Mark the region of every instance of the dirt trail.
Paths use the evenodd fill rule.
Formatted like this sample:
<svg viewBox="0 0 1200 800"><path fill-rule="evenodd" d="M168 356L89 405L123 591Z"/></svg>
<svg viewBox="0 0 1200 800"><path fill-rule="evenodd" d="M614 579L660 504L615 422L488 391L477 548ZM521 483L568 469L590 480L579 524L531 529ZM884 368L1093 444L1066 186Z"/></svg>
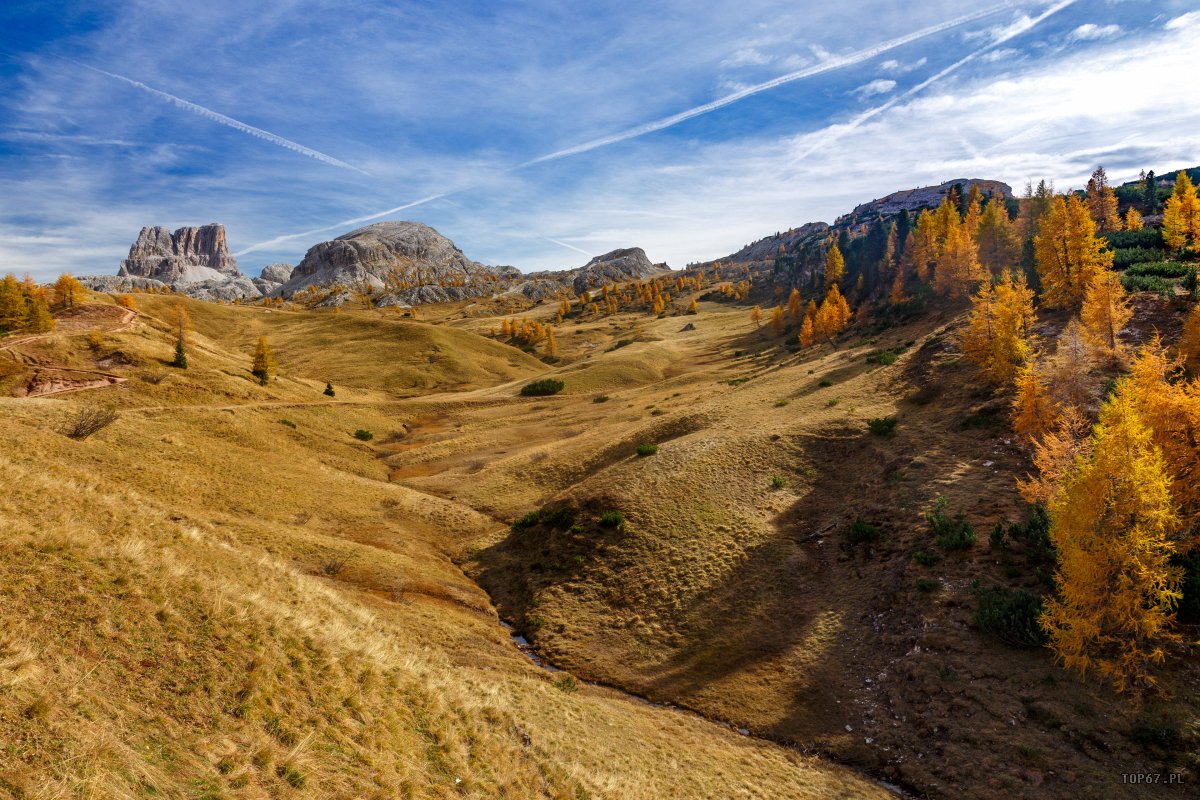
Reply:
<svg viewBox="0 0 1200 800"><path fill-rule="evenodd" d="M58 330L0 342L0 351L8 351L20 360L28 361L33 368L33 373L23 392L15 396L27 398L38 398L118 385L127 381L124 376L97 370L73 367L68 365L45 363L20 351L19 347L55 336L80 336L91 332L114 333L132 329L139 315L137 311L123 307L90 304L66 310L55 317ZM95 317L112 316L112 311L117 311L115 318L105 328L95 325ZM74 375L96 376L91 378L73 378Z"/></svg>

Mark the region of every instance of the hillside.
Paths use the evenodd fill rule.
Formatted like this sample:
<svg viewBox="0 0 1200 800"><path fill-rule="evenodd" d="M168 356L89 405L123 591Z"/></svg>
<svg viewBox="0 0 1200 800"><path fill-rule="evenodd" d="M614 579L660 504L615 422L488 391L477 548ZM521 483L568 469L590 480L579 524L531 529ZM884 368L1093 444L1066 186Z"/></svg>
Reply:
<svg viewBox="0 0 1200 800"><path fill-rule="evenodd" d="M936 211L913 219L907 259L881 221L850 225L769 267L734 263L660 274L639 251L616 251L642 275L570 297L560 292L431 303L414 315L363 301L332 309L278 301L233 306L159 294L70 296L11 279L3 287L28 306L27 329L0 338L0 545L5 548L0 648L0 791L17 798L66 796L673 797L1170 798L1198 778L1200 559L1183 552L1200 499L1190 495L1200 420L1200 319L1195 272L1200 229L1115 225L1138 217L1098 192L1000 201L949 195ZM1041 612L1064 597L1064 495L1083 490L1078 506L1120 514L1081 527L1120 542L1148 529L1151 511L1180 534L1136 551L1164 553L1162 580L1171 584L1169 629L1128 684L1055 657ZM1077 284L1037 247L1071 224L1086 240ZM1125 421L1131 430L1095 482L1083 482L1106 433ZM252 354L265 338L279 367L261 381L251 374ZM1054 489L1046 508L1030 505L1018 484L1035 477ZM1148 555L1095 601L1158 569ZM1044 428L1031 436L1024 411L1041 402ZM1128 772L1175 776L1157 784L1129 783ZM1139 500L1127 509L1105 492L1115 485ZM175 366L181 309L187 367ZM1165 367L1146 367L1161 342Z"/></svg>
<svg viewBox="0 0 1200 800"><path fill-rule="evenodd" d="M749 796L764 790L777 797L884 797L885 791L846 770L702 720L539 669L514 646L485 595L443 553L502 527L489 516L463 503L390 481L386 457L403 450L405 429L420 426L428 411L382 391L393 383L410 392L404 372L439 348L458 352L427 370L429 386L484 386L537 372L536 362L515 350L451 328L326 312L267 313L256 309L188 303L195 329L189 370L158 376L173 341L157 316L171 300L139 296L142 315L129 329L109 330L102 351L120 352L120 386L41 399L3 398L0 511L4 604L0 657L0 719L5 757L0 772L0 796L164 796L563 797ZM246 344L262 331L277 341L282 376L266 388L248 381ZM78 363L97 358L82 333L65 331L18 348ZM62 435L78 411L99 404L119 410L117 421L83 441ZM346 371L335 399L320 395L321 380L334 368ZM361 350L348 366L337 359L353 345ZM355 440L357 428L375 433L375 444Z"/></svg>

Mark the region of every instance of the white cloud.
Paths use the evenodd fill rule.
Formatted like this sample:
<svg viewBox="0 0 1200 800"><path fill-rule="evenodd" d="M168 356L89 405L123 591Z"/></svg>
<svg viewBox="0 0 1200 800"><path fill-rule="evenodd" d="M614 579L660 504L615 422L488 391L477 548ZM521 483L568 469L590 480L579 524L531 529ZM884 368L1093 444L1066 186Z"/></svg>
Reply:
<svg viewBox="0 0 1200 800"><path fill-rule="evenodd" d="M738 50L721 62L721 66L728 67L751 66L760 66L770 63L772 59L757 49L752 47L746 47Z"/></svg>
<svg viewBox="0 0 1200 800"><path fill-rule="evenodd" d="M1100 26L1092 23L1086 23L1079 26L1072 31L1069 37L1071 40L1080 41L1098 40L1118 35L1122 30L1119 25L1113 24Z"/></svg>
<svg viewBox="0 0 1200 800"><path fill-rule="evenodd" d="M1195 27L1200 27L1200 11L1192 11L1169 20L1164 27L1169 30L1180 30Z"/></svg>
<svg viewBox="0 0 1200 800"><path fill-rule="evenodd" d="M882 70L900 74L904 74L924 66L927 62L927 57L922 57L908 64L895 59L889 59L883 62L879 65Z"/></svg>
<svg viewBox="0 0 1200 800"><path fill-rule="evenodd" d="M988 52L981 56L980 60L986 63L993 63L1014 58L1020 55L1019 51L1013 48L1000 48Z"/></svg>
<svg viewBox="0 0 1200 800"><path fill-rule="evenodd" d="M897 84L896 81L888 79L876 79L853 90L850 92L861 99L865 99L876 95L885 94L891 92Z"/></svg>

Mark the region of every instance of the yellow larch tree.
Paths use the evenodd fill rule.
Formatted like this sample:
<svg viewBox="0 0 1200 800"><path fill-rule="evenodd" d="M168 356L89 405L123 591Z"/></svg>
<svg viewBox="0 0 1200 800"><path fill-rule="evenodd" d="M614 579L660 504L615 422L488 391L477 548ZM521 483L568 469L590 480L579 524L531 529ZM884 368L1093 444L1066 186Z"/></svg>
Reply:
<svg viewBox="0 0 1200 800"><path fill-rule="evenodd" d="M1200 374L1200 303L1195 303L1192 307L1184 326L1178 346L1179 354L1193 374Z"/></svg>
<svg viewBox="0 0 1200 800"><path fill-rule="evenodd" d="M53 287L56 306L60 308L73 308L83 296L84 289L82 284L70 274L64 273L58 278Z"/></svg>
<svg viewBox="0 0 1200 800"><path fill-rule="evenodd" d="M761 328L763 314L760 305L755 305L752 309L750 317L756 328Z"/></svg>
<svg viewBox="0 0 1200 800"><path fill-rule="evenodd" d="M1031 352L1030 333L1034 319L1033 292L1027 287L1023 275L1014 279L1006 272L996 284L987 279L972 298L972 306L961 342L963 351L981 370L986 380L996 386L1012 381L1019 367L1026 362Z"/></svg>
<svg viewBox="0 0 1200 800"><path fill-rule="evenodd" d="M546 336L544 346L544 354L549 357L557 356L558 350L552 327L546 330Z"/></svg>
<svg viewBox="0 0 1200 800"><path fill-rule="evenodd" d="M960 299L969 296L983 276L983 271L978 259L975 241L964 224L951 222L933 277L933 287L938 293L951 298Z"/></svg>
<svg viewBox="0 0 1200 800"><path fill-rule="evenodd" d="M793 323L798 323L804 312L804 304L800 293L797 289L793 288L789 295L787 305L787 312L789 320Z"/></svg>
<svg viewBox="0 0 1200 800"><path fill-rule="evenodd" d="M1021 248L1020 241L1002 200L994 199L984 209L979 222L976 238L980 263L987 270L994 273L1010 269L1018 263Z"/></svg>
<svg viewBox="0 0 1200 800"><path fill-rule="evenodd" d="M1040 621L1049 636L1049 645L1063 665L1084 672L1094 670L1114 683L1118 690L1153 686L1152 666L1165 660L1165 644L1170 641L1174 607L1180 598L1181 570L1169 564L1175 548L1170 539L1181 523L1169 490L1170 480L1161 450L1153 443L1151 430L1139 414L1125 381L1121 381L1103 408L1092 438L1092 452L1076 462L1049 508L1051 526L1049 534L1058 554L1057 594L1048 601Z"/></svg>
<svg viewBox="0 0 1200 800"><path fill-rule="evenodd" d="M1196 189L1185 170L1181 170L1176 177L1174 190L1164 206L1162 224L1162 236L1168 247L1174 250L1178 250L1188 246L1200 245L1200 202L1197 198Z"/></svg>
<svg viewBox="0 0 1200 800"><path fill-rule="evenodd" d="M937 226L933 214L925 209L918 217L916 227L911 233L902 258L902 266L921 283L928 283L939 253Z"/></svg>
<svg viewBox="0 0 1200 800"><path fill-rule="evenodd" d="M1040 372L1039 364L1031 358L1018 369L1015 378L1015 396L1012 404L1013 418L1013 429L1019 435L1030 441L1039 441L1054 427L1059 415L1057 404L1051 399L1047 385Z"/></svg>
<svg viewBox="0 0 1200 800"><path fill-rule="evenodd" d="M781 335L785 332L786 324L786 320L785 313L782 307L777 305L772 309L769 323L772 335L777 336Z"/></svg>
<svg viewBox="0 0 1200 800"><path fill-rule="evenodd" d="M1118 360L1126 349L1117 336L1131 318L1133 313L1120 280L1116 273L1108 269L1098 269L1087 287L1081 312L1081 319L1085 338L1100 356Z"/></svg>
<svg viewBox="0 0 1200 800"><path fill-rule="evenodd" d="M802 348L807 348L812 344L814 333L813 317L805 316L798 335L798 342Z"/></svg>
<svg viewBox="0 0 1200 800"><path fill-rule="evenodd" d="M844 257L835 241L826 254L824 280L827 289L840 283L844 276L844 270L845 266Z"/></svg>
<svg viewBox="0 0 1200 800"><path fill-rule="evenodd" d="M270 347L265 336L261 336L259 340L254 354L251 372L262 386L267 385L277 366Z"/></svg>
<svg viewBox="0 0 1200 800"><path fill-rule="evenodd" d="M1079 409L1069 406L1060 409L1056 406L1057 417L1041 436L1033 440L1034 448L1033 460L1038 473L1016 481L1021 495L1028 503L1050 507L1059 495L1068 473L1072 471L1079 460L1090 453L1092 442L1090 438L1091 422Z"/></svg>
<svg viewBox="0 0 1200 800"><path fill-rule="evenodd" d="M1145 227L1142 215L1134 208L1130 207L1127 211L1124 219L1125 229L1132 231L1141 230Z"/></svg>
<svg viewBox="0 0 1200 800"><path fill-rule="evenodd" d="M1036 264L1042 287L1042 303L1053 308L1066 307L1082 300L1086 287L1097 270L1112 268L1112 253L1103 249L1102 243L1095 235L1095 224L1082 201L1074 194L1067 198L1055 197L1048 212L1040 220L1034 242Z"/></svg>
<svg viewBox="0 0 1200 800"><path fill-rule="evenodd" d="M1054 354L1049 363L1050 384L1052 397L1061 406L1071 406L1085 410L1092 401L1096 380L1092 373L1095 363L1093 352L1084 335L1082 325L1077 318L1073 318L1065 327L1058 337Z"/></svg>
<svg viewBox="0 0 1200 800"><path fill-rule="evenodd" d="M1200 385L1194 380L1181 380L1182 366L1178 359L1170 358L1156 335L1139 350L1126 379L1128 389L1142 418L1151 429L1154 443L1161 449L1170 475L1172 496L1179 505L1185 528L1191 537L1196 537L1196 526L1200 521ZM1191 549L1200 543L1194 538L1181 542L1181 549Z"/></svg>
<svg viewBox="0 0 1200 800"><path fill-rule="evenodd" d="M1102 166L1097 168L1088 182L1086 192L1086 201L1089 213L1099 231L1104 232L1119 231L1123 229L1123 224L1118 211L1118 201L1114 190L1109 184L1107 176Z"/></svg>

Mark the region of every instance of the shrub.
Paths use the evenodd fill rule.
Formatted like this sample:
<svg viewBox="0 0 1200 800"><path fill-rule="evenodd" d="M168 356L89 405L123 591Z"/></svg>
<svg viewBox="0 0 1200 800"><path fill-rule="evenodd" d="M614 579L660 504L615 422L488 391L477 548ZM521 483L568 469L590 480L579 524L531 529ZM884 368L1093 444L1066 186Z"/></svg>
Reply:
<svg viewBox="0 0 1200 800"><path fill-rule="evenodd" d="M877 350L869 352L866 356L866 362L884 365L893 365L898 359L899 353L906 349L902 347L895 350Z"/></svg>
<svg viewBox="0 0 1200 800"><path fill-rule="evenodd" d="M786 399L781 399L776 401L774 405L778 408L787 406L790 402Z"/></svg>
<svg viewBox="0 0 1200 800"><path fill-rule="evenodd" d="M575 693L578 689L578 683L574 677L568 674L564 674L554 681L554 686L560 690L569 693Z"/></svg>
<svg viewBox="0 0 1200 800"><path fill-rule="evenodd" d="M833 386L833 382L828 379L823 379L818 382L818 387L825 388Z"/></svg>
<svg viewBox="0 0 1200 800"><path fill-rule="evenodd" d="M556 379L546 378L537 380L523 386L520 392L520 396L547 396L556 394L562 391L565 386L564 382Z"/></svg>
<svg viewBox="0 0 1200 800"><path fill-rule="evenodd" d="M938 497L933 510L926 514L926 519L936 539L938 545L948 550L968 549L975 541L976 535L972 526L966 519L964 514L960 511L952 518L946 516L945 511L949 502L943 497Z"/></svg>
<svg viewBox="0 0 1200 800"><path fill-rule="evenodd" d="M1171 284L1161 277L1156 275L1122 274L1121 282L1126 291L1133 292L1141 291L1154 292L1165 295L1171 293Z"/></svg>
<svg viewBox="0 0 1200 800"><path fill-rule="evenodd" d="M916 588L923 592L930 593L940 589L941 585L937 580L926 578L921 578L916 581Z"/></svg>
<svg viewBox="0 0 1200 800"><path fill-rule="evenodd" d="M914 552L912 557L920 566L930 567L935 565L942 559L939 554L923 550Z"/></svg>
<svg viewBox="0 0 1200 800"><path fill-rule="evenodd" d="M364 429L357 429L353 434L355 438L361 441L369 441L374 438L374 434L371 432Z"/></svg>
<svg viewBox="0 0 1200 800"><path fill-rule="evenodd" d="M637 457L646 457L654 455L658 453L659 448L657 444L647 443L637 444L636 451Z"/></svg>
<svg viewBox="0 0 1200 800"><path fill-rule="evenodd" d="M297 425L294 421L285 418L278 420L281 424L288 427L292 429L296 429Z"/></svg>
<svg viewBox="0 0 1200 800"><path fill-rule="evenodd" d="M625 347L634 343L634 339L621 339L611 346L609 349L610 352L621 348Z"/></svg>
<svg viewBox="0 0 1200 800"><path fill-rule="evenodd" d="M1046 643L1047 638L1038 621L1042 611L1042 601L1039 596L1024 589L1014 589L998 586L975 592L978 603L975 618L976 625L982 632L987 633L1014 647L1040 647Z"/></svg>
<svg viewBox="0 0 1200 800"><path fill-rule="evenodd" d="M105 337L103 332L99 331L91 331L86 335L85 340L88 347L94 352L101 350L105 345Z"/></svg>
<svg viewBox="0 0 1200 800"><path fill-rule="evenodd" d="M336 392L332 386L331 383L327 383L323 393L326 396L332 397L336 396Z"/></svg>
<svg viewBox="0 0 1200 800"><path fill-rule="evenodd" d="M599 519L599 523L602 527L615 528L619 528L623 526L624 522L624 517L621 511L615 510L610 510L602 513Z"/></svg>
<svg viewBox="0 0 1200 800"><path fill-rule="evenodd" d="M1114 250L1133 248L1143 248L1157 250L1163 249L1165 245L1161 235L1161 229L1154 227L1146 227L1140 230L1132 231L1111 232L1104 235L1110 249Z"/></svg>
<svg viewBox="0 0 1200 800"><path fill-rule="evenodd" d="M868 523L859 515L852 524L847 528L846 533L847 540L853 544L876 541L881 538L882 532L878 527Z"/></svg>
<svg viewBox="0 0 1200 800"><path fill-rule="evenodd" d="M1178 262L1154 261L1144 261L1134 263L1125 271L1124 275L1139 276L1157 276L1165 279L1178 278L1184 278L1193 267L1191 265Z"/></svg>
<svg viewBox="0 0 1200 800"><path fill-rule="evenodd" d="M78 410L75 415L68 423L63 433L70 438L77 440L83 440L114 423L119 415L114 409L98 407L86 407Z"/></svg>
<svg viewBox="0 0 1200 800"><path fill-rule="evenodd" d="M1157 261L1163 256L1163 251L1159 249L1152 249L1141 247L1130 247L1128 248L1120 248L1113 251L1113 268L1119 270L1127 268L1131 265Z"/></svg>
<svg viewBox="0 0 1200 800"><path fill-rule="evenodd" d="M610 399L608 395L598 395L592 399L592 403L602 403L606 402Z"/></svg>
<svg viewBox="0 0 1200 800"><path fill-rule="evenodd" d="M879 436L892 436L898 422L897 418L893 416L888 417L874 418L868 420L868 428L871 434Z"/></svg>
<svg viewBox="0 0 1200 800"><path fill-rule="evenodd" d="M335 578L343 572L350 559L348 556L337 555L325 559L321 564L321 573L330 578Z"/></svg>
<svg viewBox="0 0 1200 800"><path fill-rule="evenodd" d="M773 475L770 480L771 487L777 490L786 487L787 483L787 480L781 476L777 475Z"/></svg>
<svg viewBox="0 0 1200 800"><path fill-rule="evenodd" d="M532 511L513 521L512 528L514 531L535 526L541 522L542 515L540 511Z"/></svg>

